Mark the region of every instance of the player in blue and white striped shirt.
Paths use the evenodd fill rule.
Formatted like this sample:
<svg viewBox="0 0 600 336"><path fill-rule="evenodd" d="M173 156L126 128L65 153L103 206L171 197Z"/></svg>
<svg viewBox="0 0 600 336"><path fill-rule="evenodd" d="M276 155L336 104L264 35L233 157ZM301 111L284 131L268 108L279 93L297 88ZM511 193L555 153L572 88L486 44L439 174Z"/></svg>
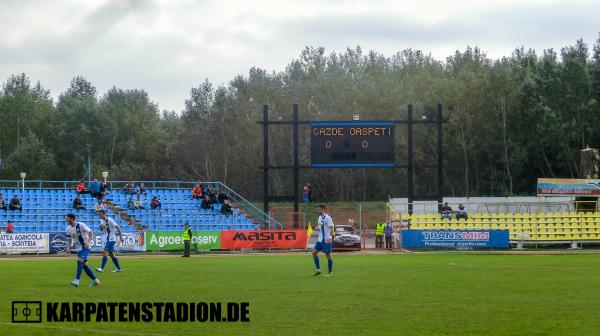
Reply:
<svg viewBox="0 0 600 336"><path fill-rule="evenodd" d="M74 242L74 248L78 253L76 278L69 283L78 288L82 270L85 270L86 274L92 279L91 287L99 285L100 281L96 277L88 265L88 256L90 252L90 244L93 238L92 230L88 226L83 223L75 221L75 214L66 214L66 220L68 224L65 230L65 232L69 238L67 242L66 252L70 253L71 246Z"/></svg>
<svg viewBox="0 0 600 336"><path fill-rule="evenodd" d="M327 257L328 261L328 268L329 272L326 276L332 276L332 268L333 264L331 256L332 248L332 232L334 229L334 225L331 217L326 213L326 209L324 205L317 206L317 211L319 215L317 228L319 232L318 238L313 250L312 254L314 261L316 269L315 276L321 274L320 264L318 254L321 251L325 253Z"/></svg>
<svg viewBox="0 0 600 336"><path fill-rule="evenodd" d="M106 243L105 244L101 266L95 270L102 273L106 265L108 258L109 254L116 268L113 273L122 271L119 261L115 253L116 233L118 233L121 244L124 240L121 228L113 219L108 217L105 210L100 210L98 214L100 218L100 230L103 231L103 237Z"/></svg>

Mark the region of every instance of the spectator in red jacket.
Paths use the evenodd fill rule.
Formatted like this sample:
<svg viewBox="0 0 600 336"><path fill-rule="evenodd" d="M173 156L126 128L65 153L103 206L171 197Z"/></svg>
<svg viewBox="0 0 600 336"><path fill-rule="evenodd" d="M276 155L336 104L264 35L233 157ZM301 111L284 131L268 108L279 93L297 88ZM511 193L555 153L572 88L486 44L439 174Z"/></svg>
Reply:
<svg viewBox="0 0 600 336"><path fill-rule="evenodd" d="M309 201L309 187L308 185L304 185L303 190L303 201L304 203L308 203Z"/></svg>
<svg viewBox="0 0 600 336"><path fill-rule="evenodd" d="M202 197L202 190L199 184L198 184L193 188L192 193L193 199L201 199Z"/></svg>
<svg viewBox="0 0 600 336"><path fill-rule="evenodd" d="M157 196L153 196L152 200L151 201L151 209L154 210L158 208L161 208L161 202L158 198Z"/></svg>
<svg viewBox="0 0 600 336"><path fill-rule="evenodd" d="M85 194L86 192L85 185L83 180L81 180L79 184L76 187L76 192L79 194Z"/></svg>
<svg viewBox="0 0 600 336"><path fill-rule="evenodd" d="M13 226L12 221L8 220L6 226L6 233L14 233L14 224Z"/></svg>

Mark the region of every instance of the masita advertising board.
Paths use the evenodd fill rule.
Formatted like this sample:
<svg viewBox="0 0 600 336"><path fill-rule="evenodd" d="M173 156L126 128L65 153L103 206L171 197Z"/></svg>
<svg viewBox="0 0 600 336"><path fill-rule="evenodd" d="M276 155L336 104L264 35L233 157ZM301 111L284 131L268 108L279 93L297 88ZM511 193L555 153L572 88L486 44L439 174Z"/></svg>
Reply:
<svg viewBox="0 0 600 336"><path fill-rule="evenodd" d="M32 253L49 253L49 237L48 233L11 233L9 234L0 234L0 254L9 254Z"/></svg>

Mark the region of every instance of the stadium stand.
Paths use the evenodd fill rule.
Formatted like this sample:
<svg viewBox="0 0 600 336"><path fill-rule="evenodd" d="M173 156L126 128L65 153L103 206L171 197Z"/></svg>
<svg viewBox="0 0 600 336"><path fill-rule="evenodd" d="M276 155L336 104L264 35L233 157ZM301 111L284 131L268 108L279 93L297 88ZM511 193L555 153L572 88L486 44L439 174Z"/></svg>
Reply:
<svg viewBox="0 0 600 336"><path fill-rule="evenodd" d="M600 240L600 212L553 212L545 213L470 213L468 219L442 219L439 214L415 214L411 215L403 214L400 218L411 221L410 229L458 230L495 229L509 229L511 241L547 241Z"/></svg>
<svg viewBox="0 0 600 336"><path fill-rule="evenodd" d="M243 230L258 229L258 225L238 208L234 207L232 215L226 216L219 213L220 205L216 204L212 210L201 210L199 200L193 200L189 190L179 189L146 189L146 193L141 195L142 201L147 209L133 210L125 209L125 203L131 195L127 195L121 190L115 190L107 196L110 204L108 214L117 221L124 231L146 230L161 231L181 231L184 223L188 222L194 231L213 230ZM86 210L74 210L71 203L78 193L73 189L64 189L0 189L6 200L10 199L16 194L22 199L23 211L0 210L0 222L4 223L8 220L13 220L15 228L15 233L38 232L63 232L65 227L65 215L70 212L75 213L80 221L86 222L94 231L99 230L99 221L94 209L97 201L88 194L80 195ZM162 202L162 208L153 210L149 209L152 196L158 196Z"/></svg>
<svg viewBox="0 0 600 336"><path fill-rule="evenodd" d="M564 196L549 197L543 196L516 196L514 197L449 197L442 199L456 209L458 204L464 204L468 213L468 219L457 219L454 213L451 219L442 219L438 211L438 203L434 201L419 201L413 203L413 213L408 215L408 200L404 198L391 199L388 204L390 211L390 219L401 219L410 223L410 229L441 230L448 230L507 229L510 233L510 241L517 244L521 242L544 243L570 243L600 240L600 211L577 211L576 197Z"/></svg>

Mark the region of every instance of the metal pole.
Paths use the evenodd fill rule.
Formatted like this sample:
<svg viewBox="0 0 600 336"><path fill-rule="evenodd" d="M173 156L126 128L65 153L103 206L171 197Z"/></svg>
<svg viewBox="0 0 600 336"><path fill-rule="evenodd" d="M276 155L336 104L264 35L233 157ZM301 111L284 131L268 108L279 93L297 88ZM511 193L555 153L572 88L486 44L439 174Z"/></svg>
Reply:
<svg viewBox="0 0 600 336"><path fill-rule="evenodd" d="M363 243L363 248L366 247L366 239L363 239L362 222L362 203L359 203L359 231L362 243Z"/></svg>
<svg viewBox="0 0 600 336"><path fill-rule="evenodd" d="M443 177L443 132L443 124L442 113L443 111L442 104L438 104L437 109L437 182L438 204L438 212L441 208L441 206L443 199L444 194Z"/></svg>
<svg viewBox="0 0 600 336"><path fill-rule="evenodd" d="M16 140L17 146L18 148L20 145L20 109L17 109L17 136Z"/></svg>
<svg viewBox="0 0 600 336"><path fill-rule="evenodd" d="M91 181L91 144L87 144L88 160L88 182Z"/></svg>
<svg viewBox="0 0 600 336"><path fill-rule="evenodd" d="M443 130L442 108L442 104L438 104L438 114L437 118L438 134L438 141L437 146L438 158L437 167L438 173L437 179L438 199L438 203L441 204L444 196L444 155L443 146L444 140L442 132Z"/></svg>
<svg viewBox="0 0 600 336"><path fill-rule="evenodd" d="M414 175L413 158L414 154L413 149L413 113L412 104L408 104L407 129L407 183L408 205L408 213L412 215L413 211L414 186L413 175Z"/></svg>
<svg viewBox="0 0 600 336"><path fill-rule="evenodd" d="M293 114L292 118L294 123L293 124L293 181L294 203L294 227L298 228L299 196L299 158L298 121L298 104L293 104Z"/></svg>
<svg viewBox="0 0 600 336"><path fill-rule="evenodd" d="M269 173L268 168L269 164L268 141L268 105L263 105L263 212L267 218L264 218L264 221L268 221L269 215ZM269 225L270 227L270 220Z"/></svg>

